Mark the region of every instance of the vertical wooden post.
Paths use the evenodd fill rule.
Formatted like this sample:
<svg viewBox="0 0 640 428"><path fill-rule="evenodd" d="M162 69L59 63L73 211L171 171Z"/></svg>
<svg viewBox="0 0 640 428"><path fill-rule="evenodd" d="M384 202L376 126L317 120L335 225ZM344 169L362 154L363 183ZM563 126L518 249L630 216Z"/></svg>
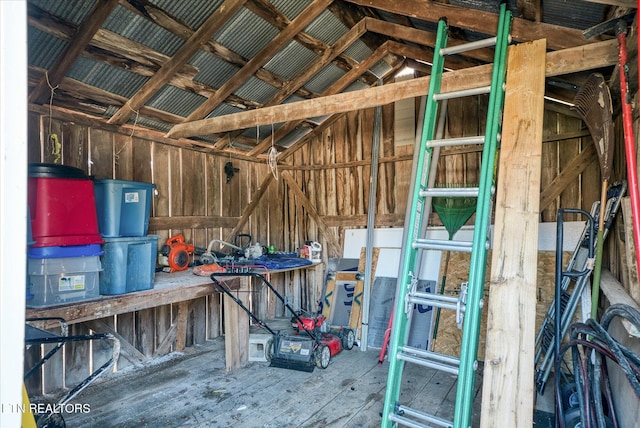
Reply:
<svg viewBox="0 0 640 428"><path fill-rule="evenodd" d="M545 79L545 39L509 47L507 68L506 89L496 205L492 260L482 401L481 428L531 426L533 419L534 387L534 358L538 228Z"/></svg>
<svg viewBox="0 0 640 428"><path fill-rule="evenodd" d="M223 302L224 306L225 351L225 368L229 371L245 366L248 361L249 331L249 318L242 308L227 295L225 293ZM235 291L237 297L248 307L249 277L240 277L239 282L239 288Z"/></svg>

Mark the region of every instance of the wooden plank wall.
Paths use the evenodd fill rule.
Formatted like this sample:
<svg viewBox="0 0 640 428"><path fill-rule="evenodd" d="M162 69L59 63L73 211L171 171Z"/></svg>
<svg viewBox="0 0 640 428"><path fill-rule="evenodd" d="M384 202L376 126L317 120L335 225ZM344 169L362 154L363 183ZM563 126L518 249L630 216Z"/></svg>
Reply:
<svg viewBox="0 0 640 428"><path fill-rule="evenodd" d="M32 111L29 115L29 162L56 162L55 147L47 136L56 133L61 143L59 162L80 168L95 177L151 182L156 185L149 233L160 235L160 245L169 237L181 233L197 247L206 247L211 239L227 239L244 214L256 191L270 172L266 162L252 162L168 145L104 129L64 116L50 118L46 112ZM278 172L289 174L318 214L319 224L283 178L272 181L239 233L250 233L256 243L275 246L280 251L294 251L310 239L322 243L324 259L341 256L346 228L366 227L371 167L374 109L347 113L316 135L279 165ZM403 227L413 150L412 145L396 146L393 140L394 107L383 106L382 132L377 192L376 227ZM177 305L169 305L101 320L91 327L113 330L132 345L131 354L120 359L118 368L124 367L146 358L158 357L175 349L175 325L178 314ZM542 187L550 186L575 156L590 140L578 137L569 139L565 136L582 126L578 119L546 112ZM567 186L551 202L541 216L543 221L554 221L557 207L590 206L599 196L599 174L596 158L591 158L580 174L562 182ZM188 302L186 347L223 334L221 323L222 305L218 295ZM315 310L324 282L324 271L317 270L279 275L274 282L280 291L308 310ZM485 102L481 99L450 101L446 134L452 137L476 135L484 129ZM459 147L442 153L440 183L476 182L480 156L476 148ZM284 315L284 309L264 292L252 301L259 314ZM81 376L83 361L66 358L71 362L67 370L68 380ZM240 170L227 184L223 166L230 160ZM56 381L53 376L44 383L47 392L62 386L62 379ZM93 352L95 362L105 357L99 352ZM88 329L87 325L74 327L80 332ZM87 350L66 350L76 355ZM431 224L441 224L434 214ZM338 242L338 248L331 247L331 242Z"/></svg>

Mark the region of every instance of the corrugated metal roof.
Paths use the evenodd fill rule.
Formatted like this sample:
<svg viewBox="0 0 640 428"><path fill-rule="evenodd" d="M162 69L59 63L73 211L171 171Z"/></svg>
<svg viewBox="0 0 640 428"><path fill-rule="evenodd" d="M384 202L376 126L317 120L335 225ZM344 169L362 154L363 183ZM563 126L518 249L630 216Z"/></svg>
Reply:
<svg viewBox="0 0 640 428"><path fill-rule="evenodd" d="M310 128L306 126L297 126L290 132L285 136L278 141L278 146L286 148L290 147L292 145L311 132Z"/></svg>
<svg viewBox="0 0 640 428"><path fill-rule="evenodd" d="M33 27L29 26L27 30L28 32L28 60L29 64L40 68L49 69L58 56L66 46L67 42L43 32Z"/></svg>
<svg viewBox="0 0 640 428"><path fill-rule="evenodd" d="M361 40L357 40L349 46L344 52L348 56L354 59L358 62L362 62L372 54L372 50L363 42Z"/></svg>
<svg viewBox="0 0 640 428"><path fill-rule="evenodd" d="M166 55L171 56L183 45L185 41L149 20L119 5L118 5L104 22L103 27L126 38L140 43Z"/></svg>
<svg viewBox="0 0 640 428"><path fill-rule="evenodd" d="M172 127L172 125L161 122L142 116L138 115L136 119L136 115L132 115L132 116L128 121L128 123L134 125L149 128L161 131L167 133Z"/></svg>
<svg viewBox="0 0 640 428"><path fill-rule="evenodd" d="M359 80L357 80L353 82L342 92L347 92L352 91L366 89L370 87L363 82Z"/></svg>
<svg viewBox="0 0 640 428"><path fill-rule="evenodd" d="M546 1L542 3L542 21L546 23L581 29L586 29L601 22L604 16L607 7L606 5L575 0L565 0L561 1Z"/></svg>
<svg viewBox="0 0 640 428"><path fill-rule="evenodd" d="M256 144L260 142L264 139L272 135L272 131L275 132L284 124L280 123L276 123L278 124L273 124L262 125L258 127L252 127L247 129L242 135L250 139L254 139L256 142ZM257 132L259 127L259 133Z"/></svg>
<svg viewBox="0 0 640 428"><path fill-rule="evenodd" d="M246 110L244 110L230 105L226 103L222 103L222 104L215 108L212 112L207 115L207 118L216 117L241 112Z"/></svg>
<svg viewBox="0 0 640 428"><path fill-rule="evenodd" d="M318 56L312 51L295 41L291 41L282 49L273 56L263 67L265 69L285 79L290 80L295 77L310 64L317 60Z"/></svg>
<svg viewBox="0 0 640 428"><path fill-rule="evenodd" d="M224 61L204 51L198 51L192 58L189 63L199 69L199 71L194 80L202 83L214 88L219 88L239 71L239 68Z"/></svg>
<svg viewBox="0 0 640 428"><path fill-rule="evenodd" d="M320 94L322 93L337 80L345 74L344 71L339 68L335 65L331 63L329 63L306 83L304 87L313 92Z"/></svg>
<svg viewBox="0 0 640 428"><path fill-rule="evenodd" d="M93 7L96 1L97 0L29 0L29 3L33 4L55 16L57 16L78 25L82 22L88 13Z"/></svg>
<svg viewBox="0 0 640 428"><path fill-rule="evenodd" d="M206 20L225 0L190 0L186 1L166 0L149 0L154 4L171 15L185 23L196 31Z"/></svg>
<svg viewBox="0 0 640 428"><path fill-rule="evenodd" d="M155 94L147 103L146 105L184 117L186 117L205 101L206 101L206 98L200 95L185 91L174 86L169 85L165 85L162 89Z"/></svg>
<svg viewBox="0 0 640 428"><path fill-rule="evenodd" d="M305 28L305 32L329 45L333 45L339 38L350 30L328 10L325 10Z"/></svg>
<svg viewBox="0 0 640 428"><path fill-rule="evenodd" d="M105 63L99 62L88 58L80 57L68 72L67 76L90 85L121 96L129 98L135 94L146 82L148 78L129 71L114 67Z"/></svg>
<svg viewBox="0 0 640 428"><path fill-rule="evenodd" d="M297 0L293 1L289 0L270 0L270 2L277 9L281 12L290 20L294 19L307 7L313 2L309 0Z"/></svg>
<svg viewBox="0 0 640 428"><path fill-rule="evenodd" d="M384 61L383 60L379 61L375 64L375 65L370 68L369 69L370 72L374 74L377 78L382 78L388 74L392 69L390 65Z"/></svg>
<svg viewBox="0 0 640 428"><path fill-rule="evenodd" d="M263 104L267 103L271 99L279 92L279 89L261 80L254 77L251 77L235 91L234 94L244 99L249 100Z"/></svg>
<svg viewBox="0 0 640 428"><path fill-rule="evenodd" d="M257 54L275 37L279 34L279 30L247 9L242 8L230 19L226 22L218 32L214 35L213 39L246 59L251 59Z"/></svg>

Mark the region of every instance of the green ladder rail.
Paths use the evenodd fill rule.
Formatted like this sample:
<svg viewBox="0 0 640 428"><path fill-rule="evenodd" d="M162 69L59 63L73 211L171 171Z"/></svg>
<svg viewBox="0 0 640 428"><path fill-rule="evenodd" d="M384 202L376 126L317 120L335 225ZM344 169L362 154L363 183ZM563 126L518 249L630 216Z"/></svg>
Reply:
<svg viewBox="0 0 640 428"><path fill-rule="evenodd" d="M390 363L381 426L386 427L402 425L416 428L434 426L465 428L471 426L480 325L483 302L492 201L495 190L495 168L501 128L506 70L506 53L510 38L511 15L504 2L500 7L500 15L496 37L447 48L448 25L445 18L439 21L429 90L418 157L413 175L416 181L410 196L405 226L407 230L403 244L401 269L397 285L393 322L388 357ZM453 422L399 403L404 363L409 363L458 375L454 417ZM406 346L413 307L417 304L456 311L459 324L462 328L462 344L459 358ZM416 293L419 263L423 250L446 250L471 253L468 283L463 284L459 298L430 293ZM430 188L427 183L428 172L434 168L433 155L436 148L465 144L483 144L479 186L475 188ZM429 239L420 237L428 218L431 197L477 197L476 218L472 242ZM446 139L434 138L440 101L489 93L488 112L484 136ZM445 56L490 46L496 46L490 86L445 93L440 93Z"/></svg>

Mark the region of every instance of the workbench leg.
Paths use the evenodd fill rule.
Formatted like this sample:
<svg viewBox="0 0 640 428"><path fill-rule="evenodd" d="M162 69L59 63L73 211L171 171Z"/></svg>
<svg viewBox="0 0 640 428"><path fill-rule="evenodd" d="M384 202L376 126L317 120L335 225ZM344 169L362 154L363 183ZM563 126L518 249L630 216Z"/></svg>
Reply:
<svg viewBox="0 0 640 428"><path fill-rule="evenodd" d="M225 294L223 302L224 306L225 353L225 368L229 371L245 366L248 361L249 333L249 316L230 297ZM249 307L249 277L241 277L239 289L232 291L242 301L245 306Z"/></svg>

